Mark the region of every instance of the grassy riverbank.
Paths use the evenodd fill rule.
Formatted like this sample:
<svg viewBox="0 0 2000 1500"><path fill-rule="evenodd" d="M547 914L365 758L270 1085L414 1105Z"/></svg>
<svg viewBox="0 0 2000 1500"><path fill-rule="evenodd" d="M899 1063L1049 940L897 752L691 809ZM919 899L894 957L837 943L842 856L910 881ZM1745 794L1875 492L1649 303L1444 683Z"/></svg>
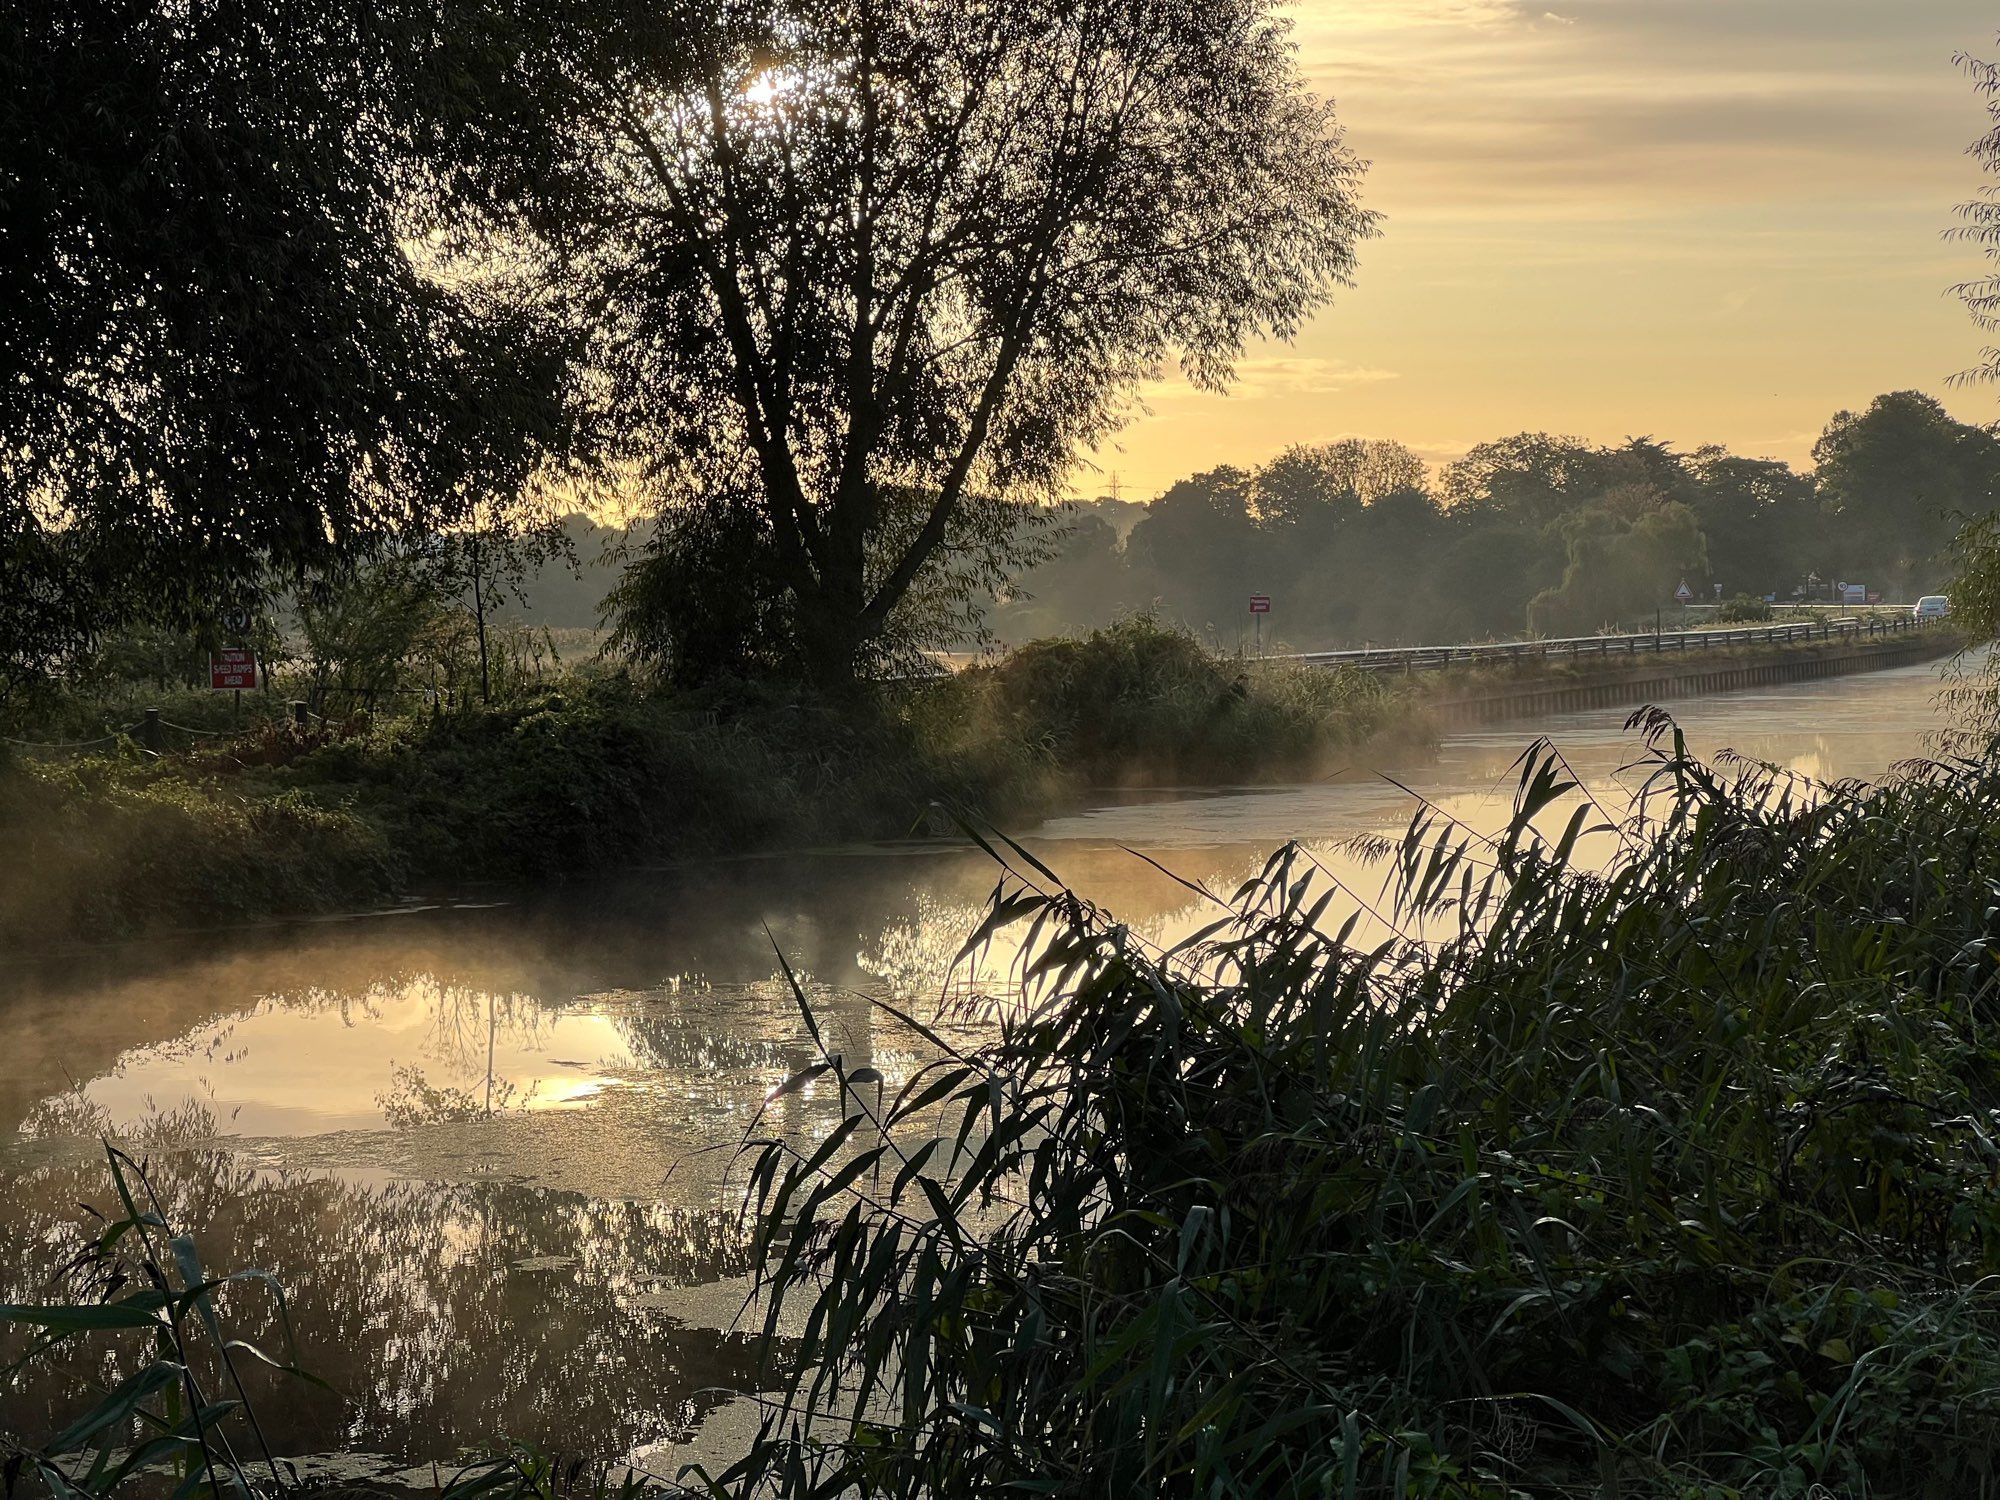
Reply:
<svg viewBox="0 0 2000 1500"><path fill-rule="evenodd" d="M943 681L890 685L861 700L834 702L784 685L736 684L690 694L655 688L624 674L573 675L501 705L317 723L305 733L273 721L153 759L130 748L73 758L14 757L0 765L0 942L18 949L323 910L483 882L539 881L651 861L941 831L955 808L1008 824L1034 818L1106 785L1297 777L1326 769L1357 744L1388 731L1422 735L1424 723L1384 687L1360 675L1296 668L1247 674L1180 633L1137 619L1081 639L1043 642ZM89 724L89 706L67 705L65 723Z"/></svg>

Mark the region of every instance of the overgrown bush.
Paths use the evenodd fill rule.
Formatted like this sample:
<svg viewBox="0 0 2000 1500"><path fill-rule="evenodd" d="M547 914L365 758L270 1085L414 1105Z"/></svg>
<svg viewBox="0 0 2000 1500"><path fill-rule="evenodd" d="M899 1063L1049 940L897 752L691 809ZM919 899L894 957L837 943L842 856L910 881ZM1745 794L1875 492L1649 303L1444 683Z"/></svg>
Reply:
<svg viewBox="0 0 2000 1500"><path fill-rule="evenodd" d="M388 721L365 737L333 744L300 762L289 774L300 784L337 797L347 788L424 874L508 879L580 873L637 860L767 843L777 830L813 821L800 788L756 734L610 684L565 688L501 708Z"/></svg>
<svg viewBox="0 0 2000 1500"><path fill-rule="evenodd" d="M850 1118L808 1158L781 1142L762 1147L752 1174L771 1330L803 1328L786 1398L722 1486L730 1493L920 1497L1012 1492L1062 1496L1948 1496L1991 1494L2000 1435L2000 842L2000 758L1922 765L1883 787L1817 786L1753 765L1733 774L1692 761L1669 722L1651 715L1638 811L1614 817L1585 802L1556 751L1529 753L1513 820L1490 839L1422 810L1402 840L1376 847L1391 876L1376 917L1330 918L1350 902L1302 849L1283 850L1204 933L1162 954L1025 863L967 949L1006 927L1025 929L1024 998L999 1010L997 1040L915 1072L889 1100L829 1056L788 1086L839 1087Z"/></svg>
<svg viewBox="0 0 2000 1500"><path fill-rule="evenodd" d="M318 804L295 790L245 792L186 776L173 766L99 757L58 762L0 761L0 944L31 951L70 941L104 941L150 928L203 926L383 899L395 893L401 864L380 832L352 814Z"/></svg>
<svg viewBox="0 0 2000 1500"><path fill-rule="evenodd" d="M1716 619L1722 623L1758 623L1770 621L1773 617L1773 609L1766 600L1747 595L1737 595L1725 601L1717 610Z"/></svg>
<svg viewBox="0 0 2000 1500"><path fill-rule="evenodd" d="M1386 725L1388 693L1367 674L1279 663L1251 663L1215 656L1186 631L1135 615L1087 635L1038 641L1018 649L994 665L965 672L968 726L1035 748L1053 764L1087 780L1247 779L1312 769L1327 753L1349 746Z"/></svg>
<svg viewBox="0 0 2000 1500"><path fill-rule="evenodd" d="M1105 781L1132 778L1248 779L1306 772L1389 719L1390 700L1363 676L1273 665L1251 668L1212 656L1186 635L1138 619L1084 640L1043 643L993 667L939 679L882 683L872 696L830 698L785 681L715 681L691 691L608 673L566 675L541 688L513 676L505 701L312 718L305 728L257 716L222 739L169 731L165 761L141 761L129 747L80 760L28 762L0 776L0 864L38 863L47 877L22 890L19 929L40 931L43 942L374 901L404 886L543 880L698 855L948 830L956 810L1008 821L1037 816Z"/></svg>

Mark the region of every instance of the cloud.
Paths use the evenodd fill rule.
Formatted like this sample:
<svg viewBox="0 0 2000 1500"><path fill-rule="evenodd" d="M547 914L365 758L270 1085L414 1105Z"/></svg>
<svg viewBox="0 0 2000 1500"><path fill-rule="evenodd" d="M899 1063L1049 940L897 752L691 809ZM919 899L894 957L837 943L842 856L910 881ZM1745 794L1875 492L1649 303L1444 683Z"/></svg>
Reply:
<svg viewBox="0 0 2000 1500"><path fill-rule="evenodd" d="M1245 359L1236 366L1236 379L1228 389L1227 397L1244 400L1336 394L1357 386L1373 385L1401 379L1399 372L1334 359L1285 355ZM1210 394L1179 378L1150 382L1142 393L1148 405L1187 398L1215 398Z"/></svg>
<svg viewBox="0 0 2000 1500"><path fill-rule="evenodd" d="M1300 29L1309 33L1327 31L1340 33L1395 32L1438 27L1503 27L1520 23L1528 16L1525 0L1309 0L1295 7L1295 20Z"/></svg>
<svg viewBox="0 0 2000 1500"><path fill-rule="evenodd" d="M1364 192L1392 220L1414 214L1515 212L1534 217L1743 202L1772 197L1828 200L1877 192L1947 201L1968 176L1961 150L1986 123L1969 91L1959 86L1950 58L1957 47L1992 48L1991 0L1924 0L1921 19L1891 0L1748 0L1569 0L1558 11L1512 0L1307 0L1296 7L1302 58L1316 86L1336 99L1356 149L1375 164Z"/></svg>
<svg viewBox="0 0 2000 1500"><path fill-rule="evenodd" d="M1955 205L1980 191L1983 175L1964 149L1990 125L1953 55L2000 56L1994 0L1291 0L1299 62L1317 90L1335 99L1353 149L1372 162L1362 195L1387 217L1385 237L1364 247L1359 281L1286 344L1251 347L1233 396L1208 400L1176 379L1147 388L1155 413L1129 428L1117 464L1136 489L1228 461L1245 462L1349 424L1406 440L1435 463L1458 457L1471 443L1445 440L1547 428L1614 443L1633 430L1667 432L1802 462L1827 414L1890 388L1934 387L1969 359L1979 339L1943 289L1985 269L1976 249L1940 240ZM1991 418L1991 393L1945 392L1953 411L1971 421Z"/></svg>
<svg viewBox="0 0 2000 1500"><path fill-rule="evenodd" d="M1460 439L1442 439L1425 441L1405 441L1404 445L1421 457L1440 465L1462 458L1477 444L1474 440Z"/></svg>

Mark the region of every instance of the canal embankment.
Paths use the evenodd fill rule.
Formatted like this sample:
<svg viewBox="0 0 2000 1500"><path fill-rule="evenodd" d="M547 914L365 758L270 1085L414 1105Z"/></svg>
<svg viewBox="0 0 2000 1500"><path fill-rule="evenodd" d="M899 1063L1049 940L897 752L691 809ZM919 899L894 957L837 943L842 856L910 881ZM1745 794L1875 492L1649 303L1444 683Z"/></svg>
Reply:
<svg viewBox="0 0 2000 1500"><path fill-rule="evenodd" d="M1635 650L1596 657L1539 658L1446 668L1415 683L1411 693L1439 730L1532 719L1560 713L1668 702L1706 695L1903 667L1950 658L1966 649L1963 637L1939 629L1911 635L1742 646L1664 656Z"/></svg>

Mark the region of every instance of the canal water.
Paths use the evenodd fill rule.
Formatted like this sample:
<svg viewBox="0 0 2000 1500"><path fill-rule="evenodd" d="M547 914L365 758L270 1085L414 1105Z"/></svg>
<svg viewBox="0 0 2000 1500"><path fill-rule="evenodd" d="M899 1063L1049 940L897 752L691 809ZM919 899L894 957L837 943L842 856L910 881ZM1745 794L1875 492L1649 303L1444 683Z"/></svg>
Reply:
<svg viewBox="0 0 2000 1500"><path fill-rule="evenodd" d="M502 1435L670 1471L693 1451L723 1452L744 1425L758 1365L746 1295L738 1145L751 1127L808 1142L838 1123L837 1101L807 1089L765 1108L772 1087L814 1056L785 970L805 987L834 1047L896 1081L927 1060L924 1045L868 1003L876 995L924 1010L969 983L1003 977L1009 955L989 953L981 976L951 966L1001 872L969 843L853 846L676 868L505 903L457 905L164 942L0 969L0 1301L42 1301L87 1223L78 1206L112 1200L99 1138L113 1134L142 1154L169 1215L196 1234L211 1268L262 1267L284 1282L303 1361L338 1394L290 1382L263 1389L260 1417L281 1454L372 1453L385 1471L447 1462ZM1602 799L1615 804L1639 748L1617 710L1455 735L1438 749L1307 785L1193 789L1124 797L1015 833L1069 884L1155 940L1173 942L1215 915L1196 887L1227 893L1295 838L1359 888L1380 881L1347 847L1356 836L1400 832L1418 795L1475 824L1505 816L1521 751L1545 733ZM1687 701L1674 709L1699 752L1730 750L1818 778L1881 777L1939 730L1934 665ZM32 1440L65 1424L103 1368L82 1360L0 1379L0 1432ZM267 1344L281 1342L268 1312L239 1298L240 1331Z"/></svg>

